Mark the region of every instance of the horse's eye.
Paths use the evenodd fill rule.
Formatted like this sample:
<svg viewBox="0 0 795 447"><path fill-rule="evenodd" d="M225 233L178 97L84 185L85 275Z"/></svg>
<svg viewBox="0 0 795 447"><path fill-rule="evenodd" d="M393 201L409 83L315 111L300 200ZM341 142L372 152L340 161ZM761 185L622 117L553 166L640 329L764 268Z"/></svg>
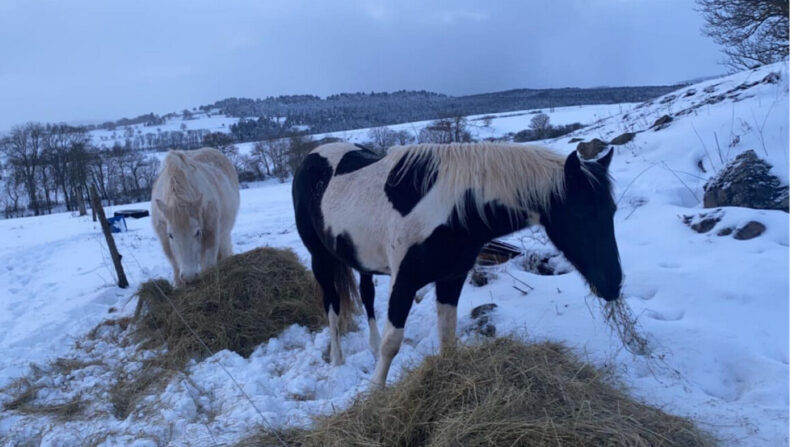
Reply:
<svg viewBox="0 0 795 447"><path fill-rule="evenodd" d="M168 236L170 239L173 239L173 234L171 233L169 233Z"/></svg>
<svg viewBox="0 0 795 447"><path fill-rule="evenodd" d="M201 230L199 229L197 229L195 233L195 237L199 238L201 234Z"/></svg>

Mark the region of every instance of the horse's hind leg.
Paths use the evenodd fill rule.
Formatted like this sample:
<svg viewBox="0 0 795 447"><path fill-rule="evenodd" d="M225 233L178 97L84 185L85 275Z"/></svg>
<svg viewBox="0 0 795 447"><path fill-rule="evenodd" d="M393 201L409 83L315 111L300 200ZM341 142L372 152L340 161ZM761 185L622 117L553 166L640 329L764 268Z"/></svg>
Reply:
<svg viewBox="0 0 795 447"><path fill-rule="evenodd" d="M461 291L466 279L466 274L458 278L436 282L437 314L437 322L440 347L443 350L454 346L456 341L457 307Z"/></svg>
<svg viewBox="0 0 795 447"><path fill-rule="evenodd" d="M328 316L330 335L330 359L332 364L336 366L343 364L343 358L341 348L339 329L340 301L340 297L335 286L335 265L340 262L329 255L324 254L312 253L312 270L315 277L321 288L323 295L324 308Z"/></svg>
<svg viewBox="0 0 795 447"><path fill-rule="evenodd" d="M381 340L379 332L376 323L374 308L374 301L375 293L372 274L361 273L359 286L361 299L366 311L369 325L369 340L372 353L377 362L379 356L379 347Z"/></svg>

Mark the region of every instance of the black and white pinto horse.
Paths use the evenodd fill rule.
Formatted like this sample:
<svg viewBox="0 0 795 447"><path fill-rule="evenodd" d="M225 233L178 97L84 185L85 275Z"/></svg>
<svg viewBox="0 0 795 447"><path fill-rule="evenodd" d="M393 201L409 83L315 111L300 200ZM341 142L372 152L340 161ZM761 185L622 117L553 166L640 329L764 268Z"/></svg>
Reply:
<svg viewBox="0 0 795 447"><path fill-rule="evenodd" d="M446 145L395 146L383 158L365 147L344 143L332 143L319 146L306 157L293 178L293 197L298 233L311 254L313 272L322 290L331 333L330 356L333 364L342 364L338 324L342 312L350 310L357 293L351 267L360 273L359 294L369 319L370 345L377 362L373 383L383 385L392 361L402 342L405 323L416 292L430 283L435 283L440 344L442 348L455 344L456 308L465 279L483 245L490 240L540 222L551 240L584 277L596 295L608 301L619 298L622 274L613 226L615 207L608 170L613 150L597 162L581 162L575 151L567 158L540 147L486 143ZM375 323L373 274L392 275L387 318L382 341Z"/></svg>

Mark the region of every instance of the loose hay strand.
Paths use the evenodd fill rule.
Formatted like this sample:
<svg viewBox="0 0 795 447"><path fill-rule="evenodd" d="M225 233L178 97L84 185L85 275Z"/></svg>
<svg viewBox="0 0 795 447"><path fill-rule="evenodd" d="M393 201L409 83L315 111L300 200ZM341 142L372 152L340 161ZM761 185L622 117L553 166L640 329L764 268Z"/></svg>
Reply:
<svg viewBox="0 0 795 447"><path fill-rule="evenodd" d="M623 297L616 300L603 303L602 308L602 315L612 330L618 334L624 347L631 353L636 355L647 356L652 353L647 336L639 328L638 319L627 304Z"/></svg>

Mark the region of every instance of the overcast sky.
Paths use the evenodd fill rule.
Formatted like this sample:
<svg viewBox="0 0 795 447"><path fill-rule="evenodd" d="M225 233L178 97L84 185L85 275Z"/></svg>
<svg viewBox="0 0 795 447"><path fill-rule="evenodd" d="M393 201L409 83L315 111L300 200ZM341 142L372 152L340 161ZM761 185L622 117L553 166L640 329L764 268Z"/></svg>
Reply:
<svg viewBox="0 0 795 447"><path fill-rule="evenodd" d="M209 1L73 0L66 1L0 0L0 130L27 121L70 121L114 119L151 112L160 113L182 110L231 96L246 97L307 93L323 96L339 92L420 89L455 95L523 88L612 86L665 84L724 72L718 47L700 33L701 21L690 0L548 0L488 1L453 0L433 1L213 0Z"/></svg>

